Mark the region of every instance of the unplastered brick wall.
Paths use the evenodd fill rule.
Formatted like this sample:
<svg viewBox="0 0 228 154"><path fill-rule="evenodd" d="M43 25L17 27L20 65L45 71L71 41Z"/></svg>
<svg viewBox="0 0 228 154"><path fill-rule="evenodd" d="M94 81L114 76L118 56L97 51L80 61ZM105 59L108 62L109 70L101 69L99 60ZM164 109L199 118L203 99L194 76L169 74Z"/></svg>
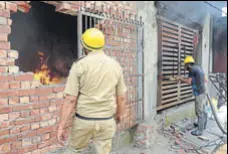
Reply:
<svg viewBox="0 0 228 154"><path fill-rule="evenodd" d="M20 72L20 68L15 65L15 60L20 57L20 51L12 50L7 36L11 33L11 26L13 22L10 18L11 13L17 13L17 11L28 12L31 8L28 1L1 1L0 4L0 154L21 154L25 153L32 154L45 153L56 149L60 147L56 139L56 132L60 114L60 108L64 101L63 94L64 85L54 85L44 86L38 81L34 81L34 74L30 72ZM101 27L106 35L107 48L106 53L115 58L120 62L124 69L128 91L128 102L124 117L124 121L117 127L119 131L129 128L135 124L135 110L136 100L134 99L136 95L136 78L130 76L130 74L136 74L136 52L130 49L128 50L114 49L114 47L123 46L136 48L136 35L129 35L136 30L134 26L126 25L122 25L109 21L103 21L103 22L95 26ZM124 1L104 1L106 2L98 1L43 1L44 2L56 6L56 11L75 16L80 8L89 8L95 11L102 11L120 18L127 19L133 19L136 13L135 6L131 3ZM67 126L71 127L71 121Z"/></svg>

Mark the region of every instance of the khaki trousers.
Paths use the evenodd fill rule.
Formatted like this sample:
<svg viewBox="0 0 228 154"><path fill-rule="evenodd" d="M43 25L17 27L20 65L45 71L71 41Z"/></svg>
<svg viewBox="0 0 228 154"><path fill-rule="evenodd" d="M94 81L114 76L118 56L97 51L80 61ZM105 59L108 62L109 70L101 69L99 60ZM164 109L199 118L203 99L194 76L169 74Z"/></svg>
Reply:
<svg viewBox="0 0 228 154"><path fill-rule="evenodd" d="M198 118L198 127L200 131L203 131L206 125L207 121L207 110L206 112L207 99L206 94L202 94L198 96L196 96L195 108L196 114Z"/></svg>
<svg viewBox="0 0 228 154"><path fill-rule="evenodd" d="M84 150L88 145L92 139L95 148L96 154L109 154L111 150L112 146L112 138L113 138L116 131L116 123L114 119L107 120L103 120L95 121L79 119L78 117L75 117L73 124L72 130L69 138L69 142L66 150L63 154L79 154L84 151Z"/></svg>

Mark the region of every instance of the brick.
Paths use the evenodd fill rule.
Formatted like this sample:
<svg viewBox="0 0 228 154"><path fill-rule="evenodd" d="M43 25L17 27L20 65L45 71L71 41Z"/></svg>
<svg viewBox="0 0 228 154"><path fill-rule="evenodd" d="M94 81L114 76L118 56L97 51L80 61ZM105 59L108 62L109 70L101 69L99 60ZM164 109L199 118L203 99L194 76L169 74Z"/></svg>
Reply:
<svg viewBox="0 0 228 154"><path fill-rule="evenodd" d="M55 131L53 131L50 133L51 137L52 138L56 138L57 134L57 132ZM66 131L67 135L69 131L67 128Z"/></svg>
<svg viewBox="0 0 228 154"><path fill-rule="evenodd" d="M60 3L56 5L56 7L55 11L58 12L63 12L67 11L71 9L71 5L67 3L62 2L64 3Z"/></svg>
<svg viewBox="0 0 228 154"><path fill-rule="evenodd" d="M11 144L10 143L6 143L2 145L0 145L0 152L3 153L7 153L11 151Z"/></svg>
<svg viewBox="0 0 228 154"><path fill-rule="evenodd" d="M49 101L45 101L47 102L39 102L38 104L38 108L48 108L50 104Z"/></svg>
<svg viewBox="0 0 228 154"><path fill-rule="evenodd" d="M40 113L39 109L35 109L37 110L31 110L31 116L36 116L40 114Z"/></svg>
<svg viewBox="0 0 228 154"><path fill-rule="evenodd" d="M20 128L12 128L10 131L11 136L13 134L19 134L20 132Z"/></svg>
<svg viewBox="0 0 228 154"><path fill-rule="evenodd" d="M38 129L37 132L39 134L43 134L55 131L57 130L57 126L55 124L54 126L50 126L43 128Z"/></svg>
<svg viewBox="0 0 228 154"><path fill-rule="evenodd" d="M6 34L0 34L0 41L5 42L9 41L8 40L8 35ZM0 16L0 18L1 18L1 17ZM0 19L0 21L1 21L1 20ZM1 57L1 56L0 55L0 57Z"/></svg>
<svg viewBox="0 0 228 154"><path fill-rule="evenodd" d="M0 106L6 105L10 104L8 102L8 98L0 98Z"/></svg>
<svg viewBox="0 0 228 154"><path fill-rule="evenodd" d="M47 88L40 88L35 90L34 94L39 96L48 95L52 93L52 88L45 87Z"/></svg>
<svg viewBox="0 0 228 154"><path fill-rule="evenodd" d="M31 88L37 88L41 86L42 84L41 85L40 81L32 81L31 84Z"/></svg>
<svg viewBox="0 0 228 154"><path fill-rule="evenodd" d="M59 99L63 98L64 95L63 92L60 92L56 94L56 98L61 98Z"/></svg>
<svg viewBox="0 0 228 154"><path fill-rule="evenodd" d="M25 148L20 148L18 149L18 153L24 153L36 150L37 149L37 145L30 145L32 146L23 147Z"/></svg>
<svg viewBox="0 0 228 154"><path fill-rule="evenodd" d="M31 128L31 126L30 125L26 125L28 126L21 127L20 131L22 132L26 132L30 130Z"/></svg>
<svg viewBox="0 0 228 154"><path fill-rule="evenodd" d="M49 147L47 147L39 149L39 154L42 154L50 152L49 151Z"/></svg>
<svg viewBox="0 0 228 154"><path fill-rule="evenodd" d="M0 58L0 66L6 66L7 64L7 59L5 58Z"/></svg>
<svg viewBox="0 0 228 154"><path fill-rule="evenodd" d="M9 66L9 68L8 72L11 73L18 73L19 71L19 67L17 66Z"/></svg>
<svg viewBox="0 0 228 154"><path fill-rule="evenodd" d="M19 74L15 76L15 80L18 81L31 81L35 78L34 77L33 73L21 73L23 74Z"/></svg>
<svg viewBox="0 0 228 154"><path fill-rule="evenodd" d="M0 91L0 98L2 98L15 95L17 93L15 91L7 90L3 90L5 91Z"/></svg>
<svg viewBox="0 0 228 154"><path fill-rule="evenodd" d="M41 101L45 101L54 99L56 97L55 94L51 94L48 96L40 96L39 99Z"/></svg>
<svg viewBox="0 0 228 154"><path fill-rule="evenodd" d="M22 147L22 142L20 141L16 141L18 142L14 142L12 146L13 150L14 149Z"/></svg>
<svg viewBox="0 0 228 154"><path fill-rule="evenodd" d="M41 154L40 149L35 150L29 153L28 154ZM27 154L27 153L26 154Z"/></svg>
<svg viewBox="0 0 228 154"><path fill-rule="evenodd" d="M20 85L21 87L20 82L18 82L12 81L14 82L9 82L9 88L12 89L20 89Z"/></svg>
<svg viewBox="0 0 228 154"><path fill-rule="evenodd" d="M3 114L9 113L12 112L12 108L10 107L0 107L0 115Z"/></svg>
<svg viewBox="0 0 228 154"><path fill-rule="evenodd" d="M48 110L50 111L48 112L54 112L58 109L57 108L56 106L50 106Z"/></svg>
<svg viewBox="0 0 228 154"><path fill-rule="evenodd" d="M30 5L26 2L22 1L21 0L19 5L17 1L18 6L18 10L22 11L20 12L28 13L30 11L31 5ZM22 3L23 3L23 4L22 5Z"/></svg>
<svg viewBox="0 0 228 154"><path fill-rule="evenodd" d="M11 125L12 124L8 121L3 121L2 123L1 121L0 129L9 128Z"/></svg>
<svg viewBox="0 0 228 154"><path fill-rule="evenodd" d="M41 117L42 121L50 120L51 119L53 115L51 114L45 114L47 115L42 115L42 119Z"/></svg>
<svg viewBox="0 0 228 154"><path fill-rule="evenodd" d="M15 104L19 104L19 98L17 97L10 97L9 99L9 103L10 105Z"/></svg>
<svg viewBox="0 0 228 154"><path fill-rule="evenodd" d="M16 125L22 125L29 124L35 121L33 120L35 119L27 118L26 119L18 120L13 123Z"/></svg>
<svg viewBox="0 0 228 154"><path fill-rule="evenodd" d="M14 50L9 50L8 53L8 57L11 58L18 59L19 53L18 55L18 51Z"/></svg>
<svg viewBox="0 0 228 154"><path fill-rule="evenodd" d="M18 96L27 96L34 95L34 91L36 90L32 89L26 89L24 90L18 90L16 94Z"/></svg>
<svg viewBox="0 0 228 154"><path fill-rule="evenodd" d="M20 115L20 117L24 118L28 118L30 115L30 111L22 111Z"/></svg>
<svg viewBox="0 0 228 154"><path fill-rule="evenodd" d="M48 113L48 109L46 108L42 108L44 109L40 109L40 114L43 114Z"/></svg>
<svg viewBox="0 0 228 154"><path fill-rule="evenodd" d="M8 136L10 137L1 138L0 141L0 145L5 144L3 143L15 142L17 140L17 136Z"/></svg>
<svg viewBox="0 0 228 154"><path fill-rule="evenodd" d="M6 9L9 10L13 12L17 12L17 4L8 2L6 2Z"/></svg>
<svg viewBox="0 0 228 154"><path fill-rule="evenodd" d="M22 147L24 147L32 145L32 140L30 138L26 138L22 140Z"/></svg>
<svg viewBox="0 0 228 154"><path fill-rule="evenodd" d="M31 130L34 130L40 128L40 124L38 123L34 123L32 124L31 125Z"/></svg>
<svg viewBox="0 0 228 154"><path fill-rule="evenodd" d="M30 101L33 102L37 102L39 99L39 97L37 96L30 96Z"/></svg>
<svg viewBox="0 0 228 154"><path fill-rule="evenodd" d="M10 26L6 25L0 25L0 33L3 34L1 33L10 34L11 33L11 29Z"/></svg>
<svg viewBox="0 0 228 154"><path fill-rule="evenodd" d="M2 90L8 90L9 88L9 83L7 82L0 82L1 91Z"/></svg>
<svg viewBox="0 0 228 154"><path fill-rule="evenodd" d="M48 121L48 124L51 125L55 125L57 121L56 119L52 119Z"/></svg>
<svg viewBox="0 0 228 154"><path fill-rule="evenodd" d="M11 19L7 19L7 23L10 27L12 24L12 20Z"/></svg>
<svg viewBox="0 0 228 154"><path fill-rule="evenodd" d="M32 139L32 143L37 143L41 141L41 137L40 136L36 136Z"/></svg>
<svg viewBox="0 0 228 154"><path fill-rule="evenodd" d="M50 139L50 133L48 133L43 135L42 136L42 141L46 141L46 140Z"/></svg>
<svg viewBox="0 0 228 154"><path fill-rule="evenodd" d="M8 72L8 67L6 66L0 66L0 76L1 74L1 73L5 73Z"/></svg>
<svg viewBox="0 0 228 154"><path fill-rule="evenodd" d="M5 121L9 119L9 115L7 114L1 114L0 117L0 122Z"/></svg>
<svg viewBox="0 0 228 154"><path fill-rule="evenodd" d="M7 64L8 66L12 66L15 65L15 59L12 58L8 58L7 60Z"/></svg>
<svg viewBox="0 0 228 154"><path fill-rule="evenodd" d="M36 131L32 131L30 132L22 133L18 135L18 140L20 141L24 138L28 138L32 137L37 136L37 132Z"/></svg>
<svg viewBox="0 0 228 154"><path fill-rule="evenodd" d="M25 81L21 82L21 89L30 89L31 86L29 81Z"/></svg>
<svg viewBox="0 0 228 154"><path fill-rule="evenodd" d="M9 119L11 120L15 120L20 117L20 113L18 112L13 112L9 113Z"/></svg>
<svg viewBox="0 0 228 154"><path fill-rule="evenodd" d="M49 125L48 121L42 121L41 123L40 121L40 126L43 127L47 127Z"/></svg>
<svg viewBox="0 0 228 154"><path fill-rule="evenodd" d="M5 1L0 1L0 9L5 9Z"/></svg>
<svg viewBox="0 0 228 154"><path fill-rule="evenodd" d="M0 75L0 82L11 81L13 81L14 80L14 76L12 75Z"/></svg>
<svg viewBox="0 0 228 154"><path fill-rule="evenodd" d="M0 130L0 137L9 135L9 129L4 129L6 130Z"/></svg>
<svg viewBox="0 0 228 154"><path fill-rule="evenodd" d="M10 11L8 10L4 10L0 9L0 17L10 17Z"/></svg>
<svg viewBox="0 0 228 154"><path fill-rule="evenodd" d="M20 102L21 104L25 104L30 102L30 98L27 96L25 97L20 97Z"/></svg>
<svg viewBox="0 0 228 154"><path fill-rule="evenodd" d="M57 139L55 138L42 142L41 144L38 144L38 148L41 148L46 147L50 145L55 144L57 143Z"/></svg>

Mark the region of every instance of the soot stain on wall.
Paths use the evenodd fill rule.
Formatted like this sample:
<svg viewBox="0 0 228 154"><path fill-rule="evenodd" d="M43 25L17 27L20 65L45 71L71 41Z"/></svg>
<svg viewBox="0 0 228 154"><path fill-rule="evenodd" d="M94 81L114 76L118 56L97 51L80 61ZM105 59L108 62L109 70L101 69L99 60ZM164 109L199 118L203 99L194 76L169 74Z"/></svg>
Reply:
<svg viewBox="0 0 228 154"><path fill-rule="evenodd" d="M11 44L11 49L19 50L19 59L15 62L20 68L20 70L26 72L30 72L34 71L37 67L39 63L39 57L37 56L37 52L43 52L47 58L49 56L48 65L51 70L57 73L62 76L67 76L69 70L72 64L77 58L77 17L55 12L55 7L44 3L35 1L30 3L32 7L29 13L25 13L19 12L12 15L11 18L13 22L12 25L11 34L9 37Z"/></svg>

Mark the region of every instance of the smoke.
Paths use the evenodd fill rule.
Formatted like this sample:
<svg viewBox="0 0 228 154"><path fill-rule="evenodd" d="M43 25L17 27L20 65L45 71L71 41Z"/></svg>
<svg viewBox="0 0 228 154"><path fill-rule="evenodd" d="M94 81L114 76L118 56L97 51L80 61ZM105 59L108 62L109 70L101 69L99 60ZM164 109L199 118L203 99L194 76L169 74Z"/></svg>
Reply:
<svg viewBox="0 0 228 154"><path fill-rule="evenodd" d="M159 1L158 3L157 1L158 14L169 19L173 21L192 28L198 28L204 24L204 20L207 14L209 14L213 16L215 18L221 17L222 15L222 11L220 11L207 4L203 1ZM210 1L210 3L216 6L222 10L222 7L226 6L227 2L225 1L217 1L219 2L214 1Z"/></svg>

